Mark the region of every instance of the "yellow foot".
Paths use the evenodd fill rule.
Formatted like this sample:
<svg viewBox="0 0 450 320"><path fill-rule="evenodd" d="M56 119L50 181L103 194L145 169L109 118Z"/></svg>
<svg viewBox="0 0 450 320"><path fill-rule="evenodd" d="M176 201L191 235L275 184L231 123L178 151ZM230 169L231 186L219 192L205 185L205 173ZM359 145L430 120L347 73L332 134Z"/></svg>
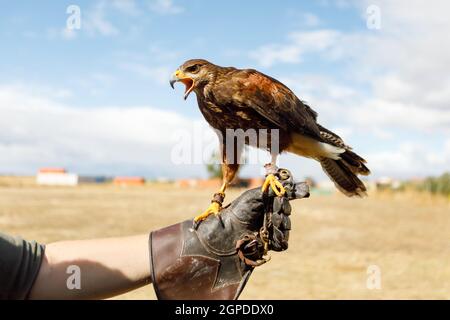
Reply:
<svg viewBox="0 0 450 320"><path fill-rule="evenodd" d="M220 215L221 206L218 202L214 201L213 201L209 207L201 214L195 217L194 220L195 223L200 222L204 220L212 214L218 215L219 213Z"/></svg>
<svg viewBox="0 0 450 320"><path fill-rule="evenodd" d="M266 179L262 187L262 192L266 192L270 186L274 192L277 196L282 196L284 195L286 191L284 187L283 186L273 174L268 174L270 175L267 175Z"/></svg>

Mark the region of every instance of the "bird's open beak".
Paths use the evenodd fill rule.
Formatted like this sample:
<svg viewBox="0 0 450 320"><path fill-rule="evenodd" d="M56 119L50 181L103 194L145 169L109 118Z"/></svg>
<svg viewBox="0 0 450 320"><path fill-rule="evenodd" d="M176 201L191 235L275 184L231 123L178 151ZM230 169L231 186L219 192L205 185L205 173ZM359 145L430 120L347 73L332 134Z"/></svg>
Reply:
<svg viewBox="0 0 450 320"><path fill-rule="evenodd" d="M191 78L187 76L181 71L178 68L172 76L169 82L172 88L174 88L175 81L176 82L181 82L185 85L186 89L185 90L184 99L186 100L188 96L192 91L194 87L194 79Z"/></svg>

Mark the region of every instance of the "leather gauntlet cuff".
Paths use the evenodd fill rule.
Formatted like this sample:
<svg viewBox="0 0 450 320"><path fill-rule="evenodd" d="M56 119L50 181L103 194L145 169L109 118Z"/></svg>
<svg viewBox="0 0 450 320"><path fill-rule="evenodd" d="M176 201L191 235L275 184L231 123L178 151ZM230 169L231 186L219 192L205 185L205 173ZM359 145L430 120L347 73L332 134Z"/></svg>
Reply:
<svg viewBox="0 0 450 320"><path fill-rule="evenodd" d="M198 231L192 229L192 219L150 233L150 253L152 268L152 281L158 299L189 300L201 300L205 299L212 300L226 300L237 299L242 291L253 269L245 264L239 257L235 249L230 252L215 252L205 243Z"/></svg>

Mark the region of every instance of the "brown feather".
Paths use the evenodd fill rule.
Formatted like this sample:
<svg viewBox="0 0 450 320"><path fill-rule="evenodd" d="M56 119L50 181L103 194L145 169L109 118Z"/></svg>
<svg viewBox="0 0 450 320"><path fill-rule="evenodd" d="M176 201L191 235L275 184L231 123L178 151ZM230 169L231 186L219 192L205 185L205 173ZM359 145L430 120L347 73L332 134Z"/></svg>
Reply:
<svg viewBox="0 0 450 320"><path fill-rule="evenodd" d="M341 192L350 197L355 196L362 197L367 196L365 184L346 166L346 165L343 161L339 160L335 160L328 158L320 158L319 160L324 171L328 176L334 183L335 185Z"/></svg>

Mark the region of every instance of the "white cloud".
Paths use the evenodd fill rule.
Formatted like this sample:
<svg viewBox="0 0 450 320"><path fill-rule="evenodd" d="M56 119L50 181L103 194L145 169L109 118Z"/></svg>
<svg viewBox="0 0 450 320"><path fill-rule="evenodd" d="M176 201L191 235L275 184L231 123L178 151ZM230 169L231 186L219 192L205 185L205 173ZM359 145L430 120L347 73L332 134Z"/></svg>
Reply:
<svg viewBox="0 0 450 320"><path fill-rule="evenodd" d="M290 8L287 13L288 18L292 23L293 25L301 27L311 28L318 27L322 22L320 18L315 14L314 13L295 10L292 10L292 8Z"/></svg>
<svg viewBox="0 0 450 320"><path fill-rule="evenodd" d="M261 66L268 67L278 63L297 63L302 62L303 56L309 53L313 53L322 52L335 44L339 39L340 33L334 30L330 30L324 29L325 30L306 31L308 32L300 31L289 33L286 44L270 44L262 46L254 51L250 52L249 56L257 61Z"/></svg>
<svg viewBox="0 0 450 320"><path fill-rule="evenodd" d="M173 49L169 49L160 45L156 44L151 44L148 49L149 55L156 61L175 61L179 59L181 55L180 52L176 51L172 48Z"/></svg>
<svg viewBox="0 0 450 320"><path fill-rule="evenodd" d="M37 38L43 35L50 39L56 39L71 40L76 39L80 33L85 33L91 37L100 36L110 37L125 34L128 38L140 35L143 29L141 18L145 12L152 11L161 14L178 14L185 10L180 6L176 5L170 0L158 0L152 1L145 6L134 0L94 0L91 5L81 8L81 29L56 28L54 27L48 28L42 33L35 31L26 31L22 32L22 36L32 39ZM135 19L128 26L127 30L122 30L118 28L117 17L119 15L124 16L130 19Z"/></svg>
<svg viewBox="0 0 450 320"><path fill-rule="evenodd" d="M355 82L365 82L371 87L376 98L414 105L423 108L435 108L444 109L449 108L450 96L450 41L446 41L450 27L450 20L442 13L450 11L450 3L446 1L437 1L431 4L421 1L367 1L363 3L354 0L363 15L367 6L373 4L378 5L381 11L382 29L351 32L323 29L304 32L290 31L285 42L265 44L250 54L259 64L267 67L282 63L302 63L307 53L318 53L321 58L349 64L348 73L353 75ZM350 5L353 1L347 1Z"/></svg>
<svg viewBox="0 0 450 320"><path fill-rule="evenodd" d="M422 1L363 1L345 1L346 10L351 6L359 8L362 16L361 25L365 26L364 16L368 5L378 5L381 11L381 30L362 30L346 32L338 30L320 29L309 31L289 31L285 41L266 44L249 54L256 62L265 67L270 67L281 64L309 64L322 60L335 63L344 71L337 74L333 71L324 76L320 74L287 74L279 78L319 113L319 122L333 129L344 129L344 136L350 135L349 145L355 140L362 144L364 135L378 142L370 146L365 146L367 152L366 157L375 176L386 175L399 176L435 174L450 170L450 142L445 140L450 131L450 43L447 39L450 22L444 12L450 12L450 3L446 1L437 1L432 4Z"/></svg>
<svg viewBox="0 0 450 320"><path fill-rule="evenodd" d="M124 70L132 72L140 76L159 84L166 85L170 79L171 71L173 72L170 67L164 66L150 67L144 64L140 63L134 63L128 62L119 64L119 67Z"/></svg>
<svg viewBox="0 0 450 320"><path fill-rule="evenodd" d="M189 135L199 122L205 127L205 122L201 120L197 122L173 112L165 111L148 106L138 106L123 108L108 106L92 108L75 108L48 98L48 94L39 94L40 90L32 92L22 87L0 86L0 169L2 173L32 173L42 166L62 166L77 172L103 174L145 174L153 176L200 176L205 174L204 165L205 154L200 155L204 160L197 161L198 165L174 165L172 157L173 147L179 144L179 138L173 132L183 133L184 138ZM375 149L362 155L367 158L375 177L386 175L401 177L416 175L438 174L449 169L450 157L450 138L436 149L415 141L412 137L408 142L399 142L398 147ZM318 165L313 161L291 156L281 156L280 165L289 167L299 180L305 174L321 179L325 179ZM212 150L217 149L216 140L211 130L201 131L201 139L207 140L199 144ZM359 134L355 126L330 127L346 139ZM250 176L261 175L261 164L246 165L242 175ZM252 150L251 154L258 153L259 159L269 158L266 152ZM200 140L193 136L195 145ZM204 153L205 149L201 147L198 152ZM193 146L192 151L194 155L197 149Z"/></svg>
<svg viewBox="0 0 450 320"><path fill-rule="evenodd" d="M364 105L356 107L350 108L351 117L349 118L354 125L370 127L380 127L402 129L411 129L417 132L425 131L434 132L450 132L450 108L445 110L439 110L431 108L426 108L410 103L395 102L391 100L376 99L372 100L368 100Z"/></svg>
<svg viewBox="0 0 450 320"><path fill-rule="evenodd" d="M99 0L86 10L82 8L81 13L81 26L80 30L73 30L64 28L59 31L51 28L47 33L49 37L53 38L59 36L66 40L70 40L75 39L79 32L85 31L89 36L115 36L121 33L118 27L111 22L111 13L117 13L134 17L140 14L139 8L135 0L113 0L109 1L103 0ZM130 29L130 34L133 32L137 32L137 27L133 25Z"/></svg>
<svg viewBox="0 0 450 320"><path fill-rule="evenodd" d="M311 13L305 13L302 18L304 24L309 27L316 27L320 24L320 20L319 17Z"/></svg>
<svg viewBox="0 0 450 320"><path fill-rule="evenodd" d="M401 178L416 176L439 175L446 171L449 171L450 155L449 141L445 144L437 151L433 150L427 146L410 141L402 143L394 149L377 151L373 151L365 157L370 161L372 172L378 177L385 175Z"/></svg>
<svg viewBox="0 0 450 320"><path fill-rule="evenodd" d="M171 165L171 149L177 142L174 132L178 130L191 131L194 122L173 112L165 111L148 106L139 106L123 108L114 107L82 108L71 107L28 91L22 87L10 87L0 86L0 166L0 172L23 173L33 173L41 166L64 166L71 170L94 173L113 174L133 172L170 176L182 173L198 176L204 172L203 166L181 166Z"/></svg>
<svg viewBox="0 0 450 320"><path fill-rule="evenodd" d="M93 36L97 35L108 36L114 36L119 34L119 30L106 18L107 2L101 1L95 4L91 10L86 13L86 17L82 21L82 28L87 31L89 35Z"/></svg>
<svg viewBox="0 0 450 320"><path fill-rule="evenodd" d="M71 40L76 39L78 34L79 30L71 29L69 29L66 27L58 29L56 28L48 28L45 32L45 37L52 40L55 39ZM31 33L25 33L24 36L27 37L32 37L37 38L40 36L38 32L35 32Z"/></svg>
<svg viewBox="0 0 450 320"><path fill-rule="evenodd" d="M70 40L75 39L77 35L77 31L73 29L63 28L60 33L63 39Z"/></svg>
<svg viewBox="0 0 450 320"><path fill-rule="evenodd" d="M135 0L112 0L111 4L113 8L123 13L134 16L139 14L139 10Z"/></svg>
<svg viewBox="0 0 450 320"><path fill-rule="evenodd" d="M98 83L101 83L105 85L111 85L115 83L116 79L113 75L100 72L94 72L88 77L88 81L90 80L94 81Z"/></svg>
<svg viewBox="0 0 450 320"><path fill-rule="evenodd" d="M330 77L317 74L306 74L304 75L292 75L280 77L280 80L291 89L299 94L299 96L306 100L312 97L321 97L321 99L328 99L336 101L347 101L351 99L355 99L359 93L354 88L338 83Z"/></svg>
<svg viewBox="0 0 450 320"><path fill-rule="evenodd" d="M149 4L149 8L153 11L159 14L178 14L184 11L184 8L180 6L175 4L173 0L151 0Z"/></svg>
<svg viewBox="0 0 450 320"><path fill-rule="evenodd" d="M108 95L108 92L113 89L113 85L117 84L117 78L113 75L109 73L95 71L91 73L84 74L80 77L75 77L71 79L70 84L78 88L83 91L83 94L87 93L93 96L104 95ZM48 96L46 92L42 92L47 97L52 98L53 96L49 94ZM41 92L37 92L39 95Z"/></svg>

